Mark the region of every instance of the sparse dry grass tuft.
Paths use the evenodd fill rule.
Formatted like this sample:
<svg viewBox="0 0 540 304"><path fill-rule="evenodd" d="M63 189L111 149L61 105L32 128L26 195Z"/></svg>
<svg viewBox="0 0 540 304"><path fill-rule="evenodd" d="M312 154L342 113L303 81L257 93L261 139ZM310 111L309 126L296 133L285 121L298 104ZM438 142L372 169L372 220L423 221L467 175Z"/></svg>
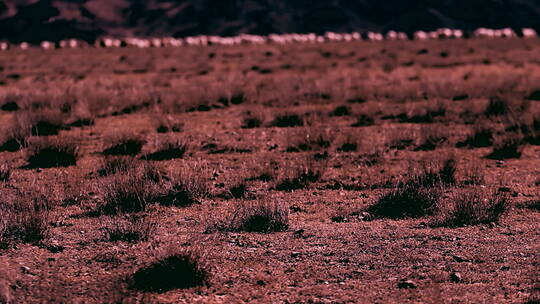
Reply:
<svg viewBox="0 0 540 304"><path fill-rule="evenodd" d="M209 282L209 272L201 256L192 251L186 251L166 255L153 262L153 263L139 269L133 274L131 287L134 289L149 292L156 292L160 293L175 289L180 289L189 288L207 285Z"/></svg>
<svg viewBox="0 0 540 304"><path fill-rule="evenodd" d="M10 167L6 164L2 164L0 167L0 182L8 182L11 176L11 167Z"/></svg>
<svg viewBox="0 0 540 304"><path fill-rule="evenodd" d="M105 143L105 147L103 151L103 155L129 155L133 156L139 154L142 148L146 141L140 135L130 134L111 134L106 137L104 141Z"/></svg>
<svg viewBox="0 0 540 304"><path fill-rule="evenodd" d="M79 157L79 148L73 139L64 137L41 137L39 138L33 138L29 141L28 148L26 152L26 156L29 168L41 168L62 167L75 166Z"/></svg>
<svg viewBox="0 0 540 304"><path fill-rule="evenodd" d="M218 231L253 232L263 233L278 232L287 230L289 226L289 209L284 203L277 201L266 201L259 200L242 201L235 206L230 216L220 223L212 224L207 228L207 232L218 230Z"/></svg>
<svg viewBox="0 0 540 304"><path fill-rule="evenodd" d="M5 247L17 242L22 242L36 244L48 237L50 231L49 222L49 215L50 203L45 195L34 192L24 193L9 191L6 189L1 189L0 194L0 247Z"/></svg>
<svg viewBox="0 0 540 304"><path fill-rule="evenodd" d="M122 241L132 243L148 240L155 230L155 225L147 220L146 217L142 217L131 215L123 215L114 217L105 216L101 218L101 230L105 240L113 242Z"/></svg>
<svg viewBox="0 0 540 304"><path fill-rule="evenodd" d="M483 189L476 188L454 194L450 201L441 204L438 208L438 217L434 220L433 224L437 226L455 227L471 225L484 224L496 222L510 209L510 199L506 194L499 192L487 195Z"/></svg>

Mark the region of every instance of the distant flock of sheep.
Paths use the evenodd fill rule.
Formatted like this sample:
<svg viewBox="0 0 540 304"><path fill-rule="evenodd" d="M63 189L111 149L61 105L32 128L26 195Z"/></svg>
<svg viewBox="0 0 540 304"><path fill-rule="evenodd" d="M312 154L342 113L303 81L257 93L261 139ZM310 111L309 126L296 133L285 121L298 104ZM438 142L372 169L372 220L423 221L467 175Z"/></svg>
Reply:
<svg viewBox="0 0 540 304"><path fill-rule="evenodd" d="M389 31L385 34L373 32L361 33L357 32L351 33L342 33L328 32L323 35L311 34L273 34L266 36L242 34L234 37L204 36L205 35L182 38L174 38L170 37L160 38L100 38L92 45L85 41L76 39L68 39L57 42L44 41L39 44L40 48L47 50L62 48L75 48L90 47L105 48L136 47L141 48L220 45L265 44L314 43L321 43L335 41L346 42L364 40L370 41L401 40L457 39L470 37L487 38L507 38L516 37L533 38L537 37L537 32L531 28L523 28L519 36L512 28L495 29L479 28L472 32L467 32L457 29L441 28L431 32L421 31L415 32L410 36L403 32ZM18 44L11 44L5 41L0 41L0 50L16 49L25 50L35 46L25 42Z"/></svg>

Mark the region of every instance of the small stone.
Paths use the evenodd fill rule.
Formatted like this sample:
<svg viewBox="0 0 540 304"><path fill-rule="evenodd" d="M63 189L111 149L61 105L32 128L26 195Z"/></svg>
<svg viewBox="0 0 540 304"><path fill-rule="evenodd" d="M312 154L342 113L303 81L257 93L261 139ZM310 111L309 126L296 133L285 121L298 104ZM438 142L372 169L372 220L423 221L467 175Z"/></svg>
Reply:
<svg viewBox="0 0 540 304"><path fill-rule="evenodd" d="M410 280L401 280L400 282L399 280L397 287L403 289L413 289L417 288L417 285L414 281Z"/></svg>
<svg viewBox="0 0 540 304"><path fill-rule="evenodd" d="M461 282L462 282L463 278L462 280L462 275L458 272L453 272L450 276L451 281L456 283Z"/></svg>

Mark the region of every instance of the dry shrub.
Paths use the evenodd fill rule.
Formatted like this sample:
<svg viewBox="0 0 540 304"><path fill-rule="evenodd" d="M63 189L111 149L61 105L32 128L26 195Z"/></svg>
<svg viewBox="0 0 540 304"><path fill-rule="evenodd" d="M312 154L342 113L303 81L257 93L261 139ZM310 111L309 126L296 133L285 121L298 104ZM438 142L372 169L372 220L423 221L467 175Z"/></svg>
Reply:
<svg viewBox="0 0 540 304"><path fill-rule="evenodd" d="M292 127L303 126L304 124L303 118L298 114L290 113L286 113L284 114L277 114L274 118L270 125L274 127Z"/></svg>
<svg viewBox="0 0 540 304"><path fill-rule="evenodd" d="M506 194L499 192L494 193L490 195L486 194L484 189L476 188L475 189L457 193L453 196L451 200L443 204L438 207L438 216L433 222L435 226L455 227L471 225L484 224L496 222L507 212L510 206L510 199Z"/></svg>
<svg viewBox="0 0 540 304"><path fill-rule="evenodd" d="M105 239L112 242L123 241L133 243L141 241L147 241L155 230L155 224L151 223L144 217L129 215L121 215L123 216L111 217L106 216L101 219L101 230Z"/></svg>
<svg viewBox="0 0 540 304"><path fill-rule="evenodd" d="M288 229L289 225L289 210L285 203L274 201L251 200L253 201L242 201L236 206L229 217L223 222L207 228L207 233L214 230L223 231L228 231L241 232L239 231L265 233L284 231Z"/></svg>
<svg viewBox="0 0 540 304"><path fill-rule="evenodd" d="M79 157L79 148L73 139L64 137L41 137L39 138L33 138L29 141L26 153L26 157L28 164L28 168L41 168L64 167L76 165L76 163Z"/></svg>
<svg viewBox="0 0 540 304"><path fill-rule="evenodd" d="M155 151L144 156L145 159L159 161L169 160L173 159L182 158L187 150L189 145L183 139L167 138L158 140L155 144L156 148Z"/></svg>
<svg viewBox="0 0 540 304"><path fill-rule="evenodd" d="M456 161L451 157L442 161L438 164L423 165L419 170L414 168L408 170L413 172L411 177L404 181L398 182L396 186L389 192L381 197L376 203L368 208L368 211L376 217L397 219L410 217L415 218L431 215L435 212L444 187L455 183Z"/></svg>
<svg viewBox="0 0 540 304"><path fill-rule="evenodd" d="M496 160L501 160L515 158L520 158L523 150L523 140L521 136L517 135L511 136L513 135L507 135L496 139L492 152L485 157Z"/></svg>
<svg viewBox="0 0 540 304"><path fill-rule="evenodd" d="M523 101L503 96L491 96L484 112L485 116L490 117L497 116L501 116L511 114L519 114L525 112L529 109L530 105L528 101Z"/></svg>
<svg viewBox="0 0 540 304"><path fill-rule="evenodd" d="M0 192L0 247L8 246L13 243L20 242L35 244L40 242L46 238L49 234L49 216L50 202L47 197L36 192L20 193L13 193L3 188Z"/></svg>
<svg viewBox="0 0 540 304"><path fill-rule="evenodd" d="M105 143L105 147L102 153L105 155L131 155L133 156L139 154L142 148L146 141L140 135L132 134L113 134L107 136L104 141Z"/></svg>
<svg viewBox="0 0 540 304"><path fill-rule="evenodd" d="M141 268L133 274L131 288L138 290L149 292L156 292L160 293L175 289L180 289L189 288L207 285L209 282L209 273L208 268L202 257L194 251L184 251L182 252L168 254L163 257L159 258L151 264Z"/></svg>
<svg viewBox="0 0 540 304"><path fill-rule="evenodd" d="M6 164L2 164L0 167L0 182L8 182L11 176L11 167L10 167Z"/></svg>

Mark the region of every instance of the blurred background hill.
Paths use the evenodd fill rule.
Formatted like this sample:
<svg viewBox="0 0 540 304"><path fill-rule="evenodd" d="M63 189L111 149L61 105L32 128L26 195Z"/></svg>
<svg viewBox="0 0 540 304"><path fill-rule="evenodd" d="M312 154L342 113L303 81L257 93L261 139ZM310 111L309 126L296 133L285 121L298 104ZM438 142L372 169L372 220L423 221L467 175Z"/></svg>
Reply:
<svg viewBox="0 0 540 304"><path fill-rule="evenodd" d="M0 38L14 42L37 42L45 40L56 41L66 38L78 38L91 41L100 36L124 37L129 36L145 37L166 36L182 37L202 34L228 36L243 33L258 34L281 33L298 33L334 31L338 32L399 30L410 33L416 30L431 30L442 27L447 27L473 30L479 27L499 28L506 27L517 29L531 27L540 30L540 0L355 0L147 0L10 0L0 2Z"/></svg>

